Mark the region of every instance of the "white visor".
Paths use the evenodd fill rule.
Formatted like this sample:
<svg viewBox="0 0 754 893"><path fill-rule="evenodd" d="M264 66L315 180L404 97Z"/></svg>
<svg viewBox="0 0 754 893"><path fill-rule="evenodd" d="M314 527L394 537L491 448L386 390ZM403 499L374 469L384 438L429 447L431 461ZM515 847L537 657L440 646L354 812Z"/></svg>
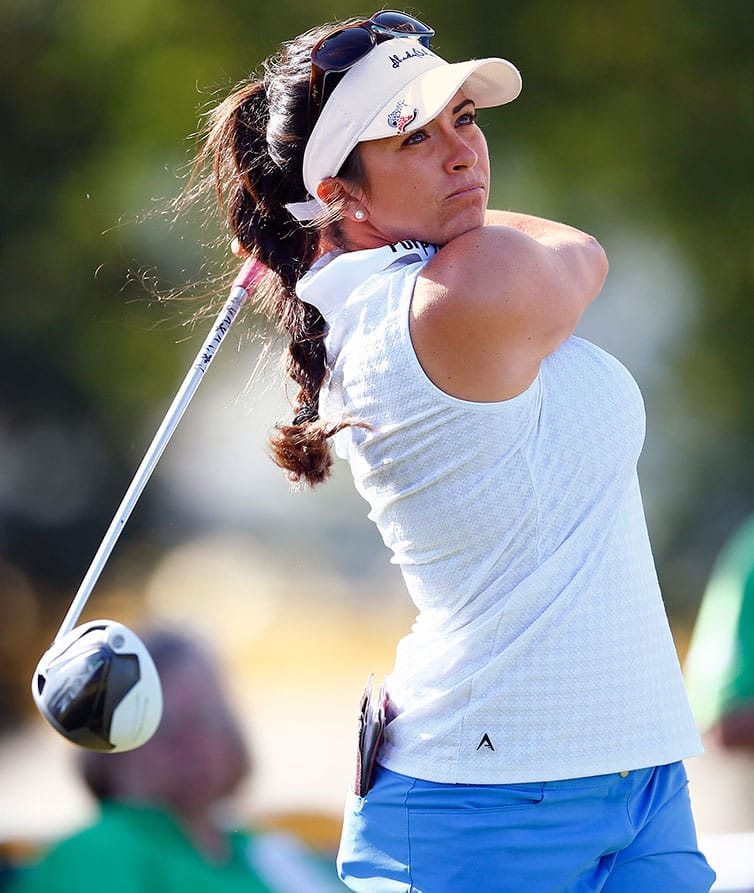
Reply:
<svg viewBox="0 0 754 893"><path fill-rule="evenodd" d="M522 84L519 72L510 62L501 58L489 58L449 64L415 39L402 37L388 40L376 45L366 56L347 71L326 102L306 146L303 164L303 180L313 200L289 205L288 210L300 220L314 219L326 206L317 197L317 186L323 179L337 175L352 149L361 141L385 138L418 129L436 117L460 88L480 108L498 106L514 100L520 93Z"/></svg>

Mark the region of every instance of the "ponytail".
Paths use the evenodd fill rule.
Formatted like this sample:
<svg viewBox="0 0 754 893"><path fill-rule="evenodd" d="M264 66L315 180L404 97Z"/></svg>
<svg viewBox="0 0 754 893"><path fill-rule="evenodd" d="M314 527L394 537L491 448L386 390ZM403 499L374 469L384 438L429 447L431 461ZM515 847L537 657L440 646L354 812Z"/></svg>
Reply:
<svg viewBox="0 0 754 893"><path fill-rule="evenodd" d="M315 485L327 479L333 462L328 439L348 423L329 424L319 418L319 393L326 371L325 320L316 308L299 300L294 287L320 252L320 236L327 224L327 235L337 243L337 224L323 218L318 226L297 221L284 205L307 199L302 172L304 151L308 134L308 95L312 46L332 27L320 27L285 45L282 54L266 63L264 79L244 81L210 113L203 146L193 171L211 167L203 185L212 185L221 214L243 251L265 263L273 273L262 309L275 318L290 338L285 370L298 386L292 423L277 425L270 439L273 461L288 473L289 479Z"/></svg>

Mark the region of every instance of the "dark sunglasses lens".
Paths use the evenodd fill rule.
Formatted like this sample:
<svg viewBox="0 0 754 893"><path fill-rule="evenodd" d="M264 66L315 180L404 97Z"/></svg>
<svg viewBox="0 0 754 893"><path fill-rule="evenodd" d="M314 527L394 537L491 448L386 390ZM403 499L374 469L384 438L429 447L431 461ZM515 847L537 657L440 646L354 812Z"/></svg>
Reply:
<svg viewBox="0 0 754 893"><path fill-rule="evenodd" d="M387 30L403 33L415 34L418 36L434 36L434 30L417 19L397 11L387 10L376 14L372 17L371 22L378 26Z"/></svg>
<svg viewBox="0 0 754 893"><path fill-rule="evenodd" d="M339 81L338 74L346 71L367 55L376 43L394 36L414 36L428 49L434 30L419 20L398 11L385 10L374 15L370 20L343 28L325 36L315 46L311 53L312 67L309 95L309 119L311 132L325 102Z"/></svg>
<svg viewBox="0 0 754 893"><path fill-rule="evenodd" d="M312 61L321 68L334 71L349 67L368 53L373 45L373 38L369 31L360 27L354 27L339 31L325 37L312 53Z"/></svg>

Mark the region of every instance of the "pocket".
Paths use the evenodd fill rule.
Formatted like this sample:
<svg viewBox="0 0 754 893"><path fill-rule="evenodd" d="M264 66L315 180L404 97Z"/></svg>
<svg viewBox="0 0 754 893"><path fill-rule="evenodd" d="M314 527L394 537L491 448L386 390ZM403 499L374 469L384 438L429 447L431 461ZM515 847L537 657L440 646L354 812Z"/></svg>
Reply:
<svg viewBox="0 0 754 893"><path fill-rule="evenodd" d="M349 787L347 788L344 809L344 814L357 816L363 809L366 797L356 793Z"/></svg>
<svg viewBox="0 0 754 893"><path fill-rule="evenodd" d="M530 783L515 785L455 785L423 784L419 782L412 790L407 801L407 810L418 815L438 815L459 813L466 814L478 814L502 812L533 807L541 803L544 798L544 785L540 783Z"/></svg>
<svg viewBox="0 0 754 893"><path fill-rule="evenodd" d="M511 875L515 859L523 853L529 854L547 814L544 799L544 786L540 784L503 786L446 786L454 790L434 790L434 803L430 798L430 792L412 791L407 805L408 829L413 889L432 892L476 893L480 890L503 889L545 889L541 887L495 886Z"/></svg>

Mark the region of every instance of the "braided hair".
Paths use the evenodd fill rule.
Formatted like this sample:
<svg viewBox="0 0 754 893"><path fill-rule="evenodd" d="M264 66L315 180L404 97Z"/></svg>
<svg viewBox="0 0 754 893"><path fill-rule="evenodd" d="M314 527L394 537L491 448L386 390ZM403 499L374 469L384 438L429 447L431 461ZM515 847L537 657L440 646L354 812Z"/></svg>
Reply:
<svg viewBox="0 0 754 893"><path fill-rule="evenodd" d="M281 52L266 61L262 79L242 81L209 115L204 142L194 170L208 166L218 205L242 251L259 259L276 274L266 308L290 338L286 360L286 372L298 386L291 423L277 424L270 438L273 461L286 471L291 480L314 486L328 478L333 461L328 439L349 422L330 424L319 418L319 392L326 372L325 321L317 308L297 298L295 284L319 254L321 237L326 233L331 243L340 244L338 205L333 206L312 224L297 221L284 205L307 199L303 178L303 157L309 130L308 97L312 49L316 42L337 25L326 25L314 29L283 45ZM362 179L356 148L339 174L359 184Z"/></svg>

